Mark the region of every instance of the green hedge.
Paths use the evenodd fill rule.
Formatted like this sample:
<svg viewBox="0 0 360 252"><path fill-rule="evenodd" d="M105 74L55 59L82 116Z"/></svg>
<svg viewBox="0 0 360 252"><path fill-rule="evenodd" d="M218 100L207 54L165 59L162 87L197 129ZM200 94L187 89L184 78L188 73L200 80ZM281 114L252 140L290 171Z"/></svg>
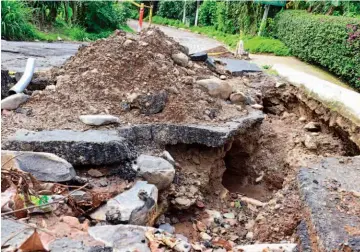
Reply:
<svg viewBox="0 0 360 252"><path fill-rule="evenodd" d="M305 11L288 11L279 12L275 19L275 34L281 40L291 49L292 54L306 61L318 64L328 69L351 84L355 88L360 89L360 19L335 16L331 16L310 14Z"/></svg>

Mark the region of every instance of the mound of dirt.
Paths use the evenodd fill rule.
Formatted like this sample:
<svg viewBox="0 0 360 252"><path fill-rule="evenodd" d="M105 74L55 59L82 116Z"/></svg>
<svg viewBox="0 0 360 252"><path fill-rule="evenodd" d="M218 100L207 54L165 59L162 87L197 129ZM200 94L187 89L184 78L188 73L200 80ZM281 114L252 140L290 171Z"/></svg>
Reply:
<svg viewBox="0 0 360 252"><path fill-rule="evenodd" d="M25 128L31 130L64 129L84 130L90 128L79 120L79 115L92 114L109 114L119 117L122 124L131 124L153 122L191 123L201 122L215 124L222 123L230 118L246 113L235 105L214 97L209 96L207 92L198 88L194 84L197 80L218 76L212 72L202 63L195 63L190 61L183 63L179 60L174 59L173 55L184 51L183 47L156 28L145 30L138 35L128 34L117 31L109 38L99 40L87 46L81 47L75 56L71 57L62 67L53 69L46 73L51 82L56 83L42 91L35 91L27 103L22 106L24 113L9 112L7 116L3 116L3 129ZM155 109L151 110L143 109L150 104L155 105Z"/></svg>

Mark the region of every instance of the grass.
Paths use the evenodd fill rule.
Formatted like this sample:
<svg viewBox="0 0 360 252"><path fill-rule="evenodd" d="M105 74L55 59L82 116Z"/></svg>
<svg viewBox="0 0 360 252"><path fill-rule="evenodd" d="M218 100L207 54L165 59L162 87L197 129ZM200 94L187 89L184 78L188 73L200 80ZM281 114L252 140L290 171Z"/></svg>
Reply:
<svg viewBox="0 0 360 252"><path fill-rule="evenodd" d="M161 17L155 15L152 20L154 24L159 24L177 27L178 28L186 28L196 33L205 35L211 38L213 38L225 44L231 48L231 49L235 49L240 39L244 40L244 45L245 49L251 53L266 53L273 54L277 56L287 56L291 55L290 50L284 43L279 40L272 38L266 37L240 36L240 34L230 34L219 31L214 28L216 27L208 26L204 26L202 27L198 26L194 26L188 27L179 20L174 20Z"/></svg>
<svg viewBox="0 0 360 252"><path fill-rule="evenodd" d="M76 25L72 26L64 25L66 26L54 27L51 31L47 32L36 30L36 36L38 40L47 41L56 41L60 38L65 41L93 41L98 39L105 38L112 34L114 31L109 30L102 31L101 33L88 33L85 29L81 27ZM123 25L118 28L124 31L132 33L134 32L128 25Z"/></svg>

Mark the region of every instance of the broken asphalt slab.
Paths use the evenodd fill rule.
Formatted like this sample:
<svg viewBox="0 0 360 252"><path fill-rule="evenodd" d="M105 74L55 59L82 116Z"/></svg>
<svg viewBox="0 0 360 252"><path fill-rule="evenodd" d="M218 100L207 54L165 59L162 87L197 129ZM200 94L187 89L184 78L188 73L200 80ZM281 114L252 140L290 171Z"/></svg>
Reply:
<svg viewBox="0 0 360 252"><path fill-rule="evenodd" d="M144 124L117 128L117 130L96 130L82 131L62 130L42 131L36 132L32 131L20 130L3 142L2 149L18 151L28 151L53 153L66 160L73 165L104 165L113 164L135 159L137 157L137 153L133 145L140 145L154 143L159 145L176 144L180 143L189 144L200 144L212 147L218 147L227 143L233 136L244 133L258 124L264 119L264 114L260 111L252 111L246 116L235 118L230 121L220 125L172 124Z"/></svg>
<svg viewBox="0 0 360 252"><path fill-rule="evenodd" d="M360 173L360 156L354 157L324 158L321 162L311 165L307 168L303 168L299 171L298 180L301 196L308 214L308 226L313 229L313 233L317 238L319 248L323 251L360 251L360 217L358 213L360 206L359 198L355 194L360 191L359 175Z"/></svg>
<svg viewBox="0 0 360 252"><path fill-rule="evenodd" d="M118 163L136 158L137 154L132 144L131 144L124 138L119 136L117 132L112 130L93 130L85 131L59 130L34 132L21 130L2 144L2 149L21 151L29 151L53 153L66 160L73 165L102 165Z"/></svg>
<svg viewBox="0 0 360 252"><path fill-rule="evenodd" d="M153 143L161 145L173 145L181 143L184 144L201 144L210 147L219 147L225 144L235 135L244 133L248 130L261 123L264 118L264 114L260 111L254 111L243 117L236 118L222 125L203 125L189 124L185 125L177 124L149 124L135 125L126 127L118 128L119 134L136 145L140 145Z"/></svg>
<svg viewBox="0 0 360 252"><path fill-rule="evenodd" d="M224 66L225 70L229 71L233 76L241 76L243 73L248 72L260 72L262 71L256 64L248 62L249 61L243 60L234 59L226 58L216 58L215 61L220 61Z"/></svg>

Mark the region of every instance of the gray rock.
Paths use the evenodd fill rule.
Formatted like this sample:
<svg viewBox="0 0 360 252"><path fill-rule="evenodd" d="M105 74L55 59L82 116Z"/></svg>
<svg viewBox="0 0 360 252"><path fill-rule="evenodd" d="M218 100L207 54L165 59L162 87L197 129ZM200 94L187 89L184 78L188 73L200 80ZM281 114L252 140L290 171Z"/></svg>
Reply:
<svg viewBox="0 0 360 252"><path fill-rule="evenodd" d="M111 124L116 123L120 123L120 119L117 117L110 115L83 115L79 116L79 118L82 122L88 125L97 126Z"/></svg>
<svg viewBox="0 0 360 252"><path fill-rule="evenodd" d="M174 54L171 55L171 56L174 62L179 65L184 67L188 66L189 62L189 59L187 55L181 52L178 53Z"/></svg>
<svg viewBox="0 0 360 252"><path fill-rule="evenodd" d="M196 85L200 88L205 91L211 96L220 98L224 99L228 99L233 90L232 89L231 85L228 84L228 83L217 78L210 78L212 79L208 79L200 80L196 81Z"/></svg>
<svg viewBox="0 0 360 252"><path fill-rule="evenodd" d="M60 182L70 181L72 179L76 176L76 172L71 164L65 160L51 153L37 152L11 151L1 150L1 156L3 160L7 160L14 157L13 162L10 163L12 167L16 167L21 170L27 172L31 173L35 178L41 181Z"/></svg>
<svg viewBox="0 0 360 252"><path fill-rule="evenodd" d="M180 50L181 52L187 55L189 55L189 48L183 45L180 45L179 43Z"/></svg>
<svg viewBox="0 0 360 252"><path fill-rule="evenodd" d="M160 190L167 188L172 182L174 178L175 174L175 170L172 164L162 158L146 155L140 155L136 161L136 165L138 173L147 181L151 184L153 184Z"/></svg>
<svg viewBox="0 0 360 252"><path fill-rule="evenodd" d="M6 219L2 218L1 221L1 238L2 246L7 245L11 247L15 250L16 249L33 234L34 230L33 228L29 228L23 224L19 222L13 221ZM8 238L12 237L13 236L14 237L8 241L9 242L4 243ZM24 231L20 232L18 231L25 229ZM15 236L14 236L14 234L20 233L19 234Z"/></svg>
<svg viewBox="0 0 360 252"><path fill-rule="evenodd" d="M311 246L312 248L312 243L310 235L308 231L308 227L305 220L302 220L298 226L297 229L297 235L299 238L299 251L307 251L311 252L312 251Z"/></svg>
<svg viewBox="0 0 360 252"><path fill-rule="evenodd" d="M132 160L137 156L133 146L125 139L119 136L116 131L108 130L99 131L101 130L78 131L64 130L44 131L36 132L20 130L16 132L16 134L3 143L2 149L21 151L27 151L46 152L55 154L63 158L73 165L102 165L118 163L128 160Z"/></svg>
<svg viewBox="0 0 360 252"><path fill-rule="evenodd" d="M316 150L317 148L317 143L316 139L312 136L310 135L306 135L305 137L304 144L307 149L312 150Z"/></svg>
<svg viewBox="0 0 360 252"><path fill-rule="evenodd" d="M235 104L244 104L246 102L247 98L244 93L240 92L236 92L238 93L234 93L230 95L230 101Z"/></svg>
<svg viewBox="0 0 360 252"><path fill-rule="evenodd" d="M304 126L304 129L311 132L317 132L321 131L321 127L320 123L314 122L310 122Z"/></svg>
<svg viewBox="0 0 360 252"><path fill-rule="evenodd" d="M107 246L112 247L114 251L123 252L133 251L150 252L150 250L147 244L145 234L148 231L155 231L156 229L149 227L140 226L132 225L105 225L103 226L98 226L90 227L88 231L89 235L95 239L95 240L103 242Z"/></svg>
<svg viewBox="0 0 360 252"><path fill-rule="evenodd" d="M88 246L84 244L84 242L78 240L74 240L67 237L63 237L65 238L61 238L54 240L56 241L51 242L49 246L49 250L52 252L62 252L66 251L71 252L87 252L91 251L91 248ZM98 250L99 252L103 250Z"/></svg>
<svg viewBox="0 0 360 252"><path fill-rule="evenodd" d="M162 157L172 164L173 166L175 165L175 161L169 152L165 150L165 151L162 152L161 157Z"/></svg>
<svg viewBox="0 0 360 252"><path fill-rule="evenodd" d="M160 91L159 93L146 95L139 95L134 101L131 105L133 107L139 108L141 113L147 115L149 115L159 113L164 109L167 101L168 96L166 91Z"/></svg>
<svg viewBox="0 0 360 252"><path fill-rule="evenodd" d="M181 209L187 209L191 206L193 202L191 202L191 200L183 196L175 198L174 203L174 204L177 209L183 210Z"/></svg>
<svg viewBox="0 0 360 252"><path fill-rule="evenodd" d="M149 184L145 181L138 181L131 189L122 193L118 195L114 198L109 200L106 204L99 208L89 216L94 219L104 221L106 220L106 214L111 208L113 212L115 208L120 211L121 219L122 223L130 223L130 218L134 210L141 211L145 207L147 202L139 198L139 191L145 191L154 202L156 204L158 197L158 189L153 185ZM145 212L144 215L145 215L149 212Z"/></svg>
<svg viewBox="0 0 360 252"><path fill-rule="evenodd" d="M233 120L222 125L213 126L209 125L187 124L182 125L176 124L147 124L135 125L127 127L123 127L118 129L120 135L137 145L150 144L155 143L161 145L174 145L179 143L190 144L202 144L211 147L218 147L224 145L232 137L238 134L242 134L246 133L248 129L255 127L261 123L264 117L263 113L260 111L252 111L247 115L242 117L231 119Z"/></svg>
<svg viewBox="0 0 360 252"><path fill-rule="evenodd" d="M311 164L306 168L300 169L297 178L301 197L308 212L309 216L310 225L313 229L317 238L319 246L318 250L327 252L334 251L360 251L360 234L351 235L347 232L345 227L360 227L360 216L348 213L352 208L347 207L345 202L340 200L342 196L338 189L340 188L346 192L356 191L360 192L359 174L360 160L360 156L356 157L347 157L344 163L344 157L338 157L325 158L315 163Z"/></svg>
<svg viewBox="0 0 360 252"><path fill-rule="evenodd" d="M161 229L171 234L174 234L175 230L175 228L168 223L164 223L166 224L161 224L159 227L159 229Z"/></svg>
<svg viewBox="0 0 360 252"><path fill-rule="evenodd" d="M22 93L18 93L7 97L1 101L1 109L9 110L13 110L17 109L20 105L24 103L28 100L30 96L26 95Z"/></svg>

